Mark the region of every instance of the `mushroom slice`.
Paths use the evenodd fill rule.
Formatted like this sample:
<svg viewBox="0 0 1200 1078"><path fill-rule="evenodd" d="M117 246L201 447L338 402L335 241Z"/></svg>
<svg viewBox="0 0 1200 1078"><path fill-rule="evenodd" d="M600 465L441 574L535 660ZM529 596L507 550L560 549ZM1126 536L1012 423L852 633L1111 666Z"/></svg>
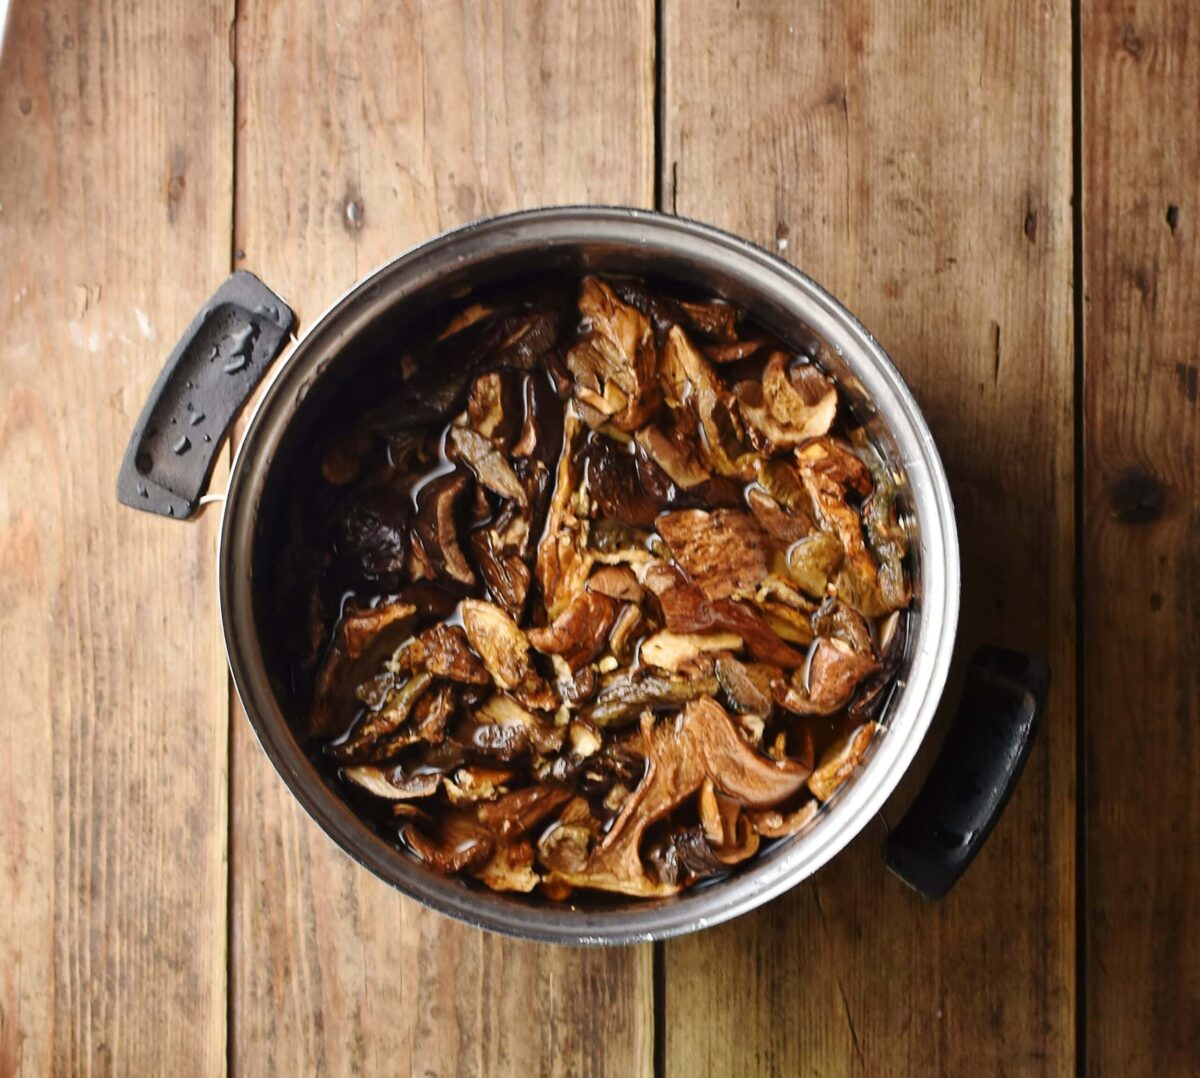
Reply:
<svg viewBox="0 0 1200 1078"><path fill-rule="evenodd" d="M602 728L628 724L646 710L675 708L699 696L710 695L718 691L719 685L714 676L692 678L655 675L649 668L643 667L632 672L621 672L603 685L594 703L583 709L583 716Z"/></svg>
<svg viewBox="0 0 1200 1078"><path fill-rule="evenodd" d="M309 716L308 733L315 737L329 737L341 731L353 716L355 704L354 692L366 672L373 670L411 630L416 612L416 606L397 602L369 609L348 612L338 624L329 654L317 677L314 704Z"/></svg>
<svg viewBox="0 0 1200 1078"><path fill-rule="evenodd" d="M662 630L643 640L639 653L642 663L675 672L683 665L713 652L739 652L744 644L740 636L726 632L683 634Z"/></svg>
<svg viewBox="0 0 1200 1078"><path fill-rule="evenodd" d="M759 386L751 382L751 394L739 394L741 415L776 448L793 448L812 438L826 435L836 416L838 396L834 383L815 366L807 365L789 368L789 359L783 352L776 352L770 358L763 372L760 401L755 400Z"/></svg>
<svg viewBox="0 0 1200 1078"><path fill-rule="evenodd" d="M457 769L451 777L447 777L444 784L447 796L452 805L459 806L494 799L507 790L506 784L512 780L515 773L512 769L494 768L476 765L468 765Z"/></svg>
<svg viewBox="0 0 1200 1078"><path fill-rule="evenodd" d="M816 439L797 452L802 479L813 500L822 528L839 538L844 552L844 560L836 581L838 593L856 608L869 617L883 616L892 610L881 594L877 567L864 539L862 523L857 512L846 503L846 493L849 488L861 494L870 492L870 479L865 467L857 458L828 439Z"/></svg>
<svg viewBox="0 0 1200 1078"><path fill-rule="evenodd" d="M466 413L455 423L467 426L485 438L497 442L502 449L511 439L519 419L515 406L516 386L512 377L501 371L492 371L482 375L475 380L468 400Z"/></svg>
<svg viewBox="0 0 1200 1078"><path fill-rule="evenodd" d="M828 801L842 784L847 780L861 762L877 730L875 722L868 722L859 727L828 748L808 781L809 789L820 802Z"/></svg>
<svg viewBox="0 0 1200 1078"><path fill-rule="evenodd" d="M685 314L692 329L701 334L719 341L730 342L737 340L737 324L739 317L739 311L735 306L720 300L701 302L679 301L679 306Z"/></svg>
<svg viewBox="0 0 1200 1078"><path fill-rule="evenodd" d="M643 425L659 404L659 392L655 378L657 352L649 321L641 312L621 301L607 284L594 276L584 279L578 304L580 312L590 324L590 331L567 353L566 364L575 378L577 395L607 416L618 429L631 432Z"/></svg>
<svg viewBox="0 0 1200 1078"><path fill-rule="evenodd" d="M670 436L657 426L650 424L636 431L635 440L643 451L676 485L685 490L689 490L709 481L710 473L696 458L693 452L681 444L679 438Z"/></svg>
<svg viewBox="0 0 1200 1078"><path fill-rule="evenodd" d="M629 660L635 635L643 625L642 608L632 603L626 603L618 614L609 636L609 649L613 657L620 663Z"/></svg>
<svg viewBox="0 0 1200 1078"><path fill-rule="evenodd" d="M459 471L432 480L422 487L417 496L418 506L415 529L425 559L435 571L442 572L456 582L469 586L475 584L475 575L459 544L456 519L456 504L470 481L468 476Z"/></svg>
<svg viewBox="0 0 1200 1078"><path fill-rule="evenodd" d="M539 884L540 879L533 869L533 848L530 842L524 840L500 845L493 854L473 875L492 891L524 893L530 892Z"/></svg>
<svg viewBox="0 0 1200 1078"><path fill-rule="evenodd" d="M390 800L402 800L419 799L431 796L437 792L442 780L441 773L433 772L405 775L397 768L386 771L376 766L363 765L343 768L343 777L379 797Z"/></svg>
<svg viewBox="0 0 1200 1078"><path fill-rule="evenodd" d="M665 514L656 521L656 528L667 544L676 562L710 600L727 598L735 593L753 589L769 572L769 544L766 535L749 514L730 510L703 511L692 509Z"/></svg>
<svg viewBox="0 0 1200 1078"><path fill-rule="evenodd" d="M467 427L452 426L448 434L448 450L453 457L466 463L482 485L500 496L511 500L521 507L527 506L527 496L524 486L504 455L490 439Z"/></svg>
<svg viewBox="0 0 1200 1078"><path fill-rule="evenodd" d="M784 603L771 601L763 601L758 604L768 625L784 640L796 644L807 645L812 642L814 635L809 616L804 612Z"/></svg>
<svg viewBox="0 0 1200 1078"><path fill-rule="evenodd" d="M643 589L632 569L625 566L603 566L592 574L587 583L588 591L598 593L613 599L634 603L640 603L643 593Z"/></svg>
<svg viewBox="0 0 1200 1078"><path fill-rule="evenodd" d="M903 561L908 551L908 535L898 515L897 502L898 494L896 484L881 465L875 469L875 489L863 506L862 517L868 543L878 565L878 586L882 604L894 610L904 608L910 603L911 596L903 569Z"/></svg>
<svg viewBox="0 0 1200 1078"><path fill-rule="evenodd" d="M498 686L513 691L533 672L529 654L529 642L515 621L496 605L481 600L467 599L462 604L463 625L467 639Z"/></svg>
<svg viewBox="0 0 1200 1078"><path fill-rule="evenodd" d="M418 739L434 745L444 740L446 723L456 706L456 691L453 685L443 683L434 687L420 697L413 708L409 725L413 727L415 735Z"/></svg>
<svg viewBox="0 0 1200 1078"><path fill-rule="evenodd" d="M757 852L759 845L759 837L738 802L717 792L711 779L706 779L698 795L698 806L702 829L714 860L721 865L735 865L747 859Z"/></svg>
<svg viewBox="0 0 1200 1078"><path fill-rule="evenodd" d="M496 800L480 804L477 809L477 816L480 822L499 838L508 841L524 837L531 829L572 798L572 794L564 788L543 784L530 786L505 794Z"/></svg>
<svg viewBox="0 0 1200 1078"><path fill-rule="evenodd" d="M582 464L589 494L600 517L635 527L650 527L667 503L665 497L660 497L653 484L646 482L645 472L654 467L651 462L641 462L612 439L592 433L582 454ZM669 480L656 485L669 487Z"/></svg>
<svg viewBox="0 0 1200 1078"><path fill-rule="evenodd" d="M564 739L564 730L538 718L512 697L504 693L496 693L472 714L476 724L484 726L492 725L514 731L519 731L524 740L540 753L550 753L560 750Z"/></svg>
<svg viewBox="0 0 1200 1078"><path fill-rule="evenodd" d="M738 731L731 718L715 700L709 698L693 701L684 712L683 723L689 728L688 747L699 755L705 772L717 789L748 808L771 807L794 795L803 787L811 772L803 763L791 760L772 762L748 745Z"/></svg>
<svg viewBox="0 0 1200 1078"><path fill-rule="evenodd" d="M752 338L728 342L706 343L702 346L704 354L709 361L718 364L731 363L746 359L756 354L760 351L770 346L771 342L764 338Z"/></svg>
<svg viewBox="0 0 1200 1078"><path fill-rule="evenodd" d="M421 634L419 639L424 649L424 667L432 675L457 682L482 685L489 684L491 679L487 669L477 655L470 650L464 629L460 626L440 624Z"/></svg>
<svg viewBox="0 0 1200 1078"><path fill-rule="evenodd" d="M843 560L843 547L838 537L828 532L817 532L799 538L789 546L786 556L788 574L807 595L819 599L825 596L827 587Z"/></svg>
<svg viewBox="0 0 1200 1078"><path fill-rule="evenodd" d="M757 833L765 838L773 839L787 837L796 834L816 816L819 810L819 803L814 800L808 800L798 808L785 814L777 809L748 810L745 815Z"/></svg>
<svg viewBox="0 0 1200 1078"><path fill-rule="evenodd" d="M858 652L841 639L822 636L816 639L807 668L796 671L789 684L779 680L773 687L775 701L782 707L797 714L827 715L839 710L849 702L858 683L879 669L879 664L872 655Z"/></svg>
<svg viewBox="0 0 1200 1078"><path fill-rule="evenodd" d="M689 584L666 589L658 596L667 628L674 632L686 633L722 630L734 633L744 640L747 648L756 659L790 670L802 666L805 661L805 654L789 646L769 625L763 616L744 604L726 598L711 603L699 589Z"/></svg>
<svg viewBox="0 0 1200 1078"><path fill-rule="evenodd" d="M747 492L746 500L757 523L776 543L786 546L804 538L814 531L815 524L807 514L789 512L764 490L758 487L753 487Z"/></svg>
<svg viewBox="0 0 1200 1078"><path fill-rule="evenodd" d="M544 654L561 656L567 663L572 673L577 672L598 655L604 646L618 611L618 602L606 596L592 591L584 591L574 597L551 625L529 630L528 638L533 647Z"/></svg>
<svg viewBox="0 0 1200 1078"><path fill-rule="evenodd" d="M351 762L369 759L383 742L391 737L407 720L419 698L433 683L433 676L425 672L419 672L410 677L403 685L391 692L380 710L368 714L345 742L336 746L331 750L334 757L340 760Z"/></svg>
<svg viewBox="0 0 1200 1078"><path fill-rule="evenodd" d="M673 326L669 332L658 372L667 402L674 409L691 408L697 415L703 435L698 445L709 466L721 475L752 478L755 455L746 439L743 424L737 412L736 401L679 326Z"/></svg>
<svg viewBox="0 0 1200 1078"><path fill-rule="evenodd" d="M782 676L782 670L778 667L760 663L744 663L731 655L724 655L717 658L715 668L722 689L739 712L748 715L764 716L769 714L773 707L771 684Z"/></svg>
<svg viewBox="0 0 1200 1078"><path fill-rule="evenodd" d="M531 574L528 564L518 553L504 550L503 545L492 529L481 529L471 533L468 540L475 561L485 581L490 597L512 617L516 619L520 617L524 609L531 581Z"/></svg>
<svg viewBox="0 0 1200 1078"><path fill-rule="evenodd" d="M402 829L404 839L416 855L427 864L446 875L452 875L481 868L491 858L496 846L494 838L472 815L459 811L440 813L433 824L419 827L416 823L405 824Z"/></svg>
<svg viewBox="0 0 1200 1078"><path fill-rule="evenodd" d="M537 546L536 571L549 619L557 617L573 596L583 588L594 561L594 553L587 549L587 523L577 511L578 504L574 460L577 440L581 427L578 417L572 412L568 412L564 422L563 446L556 472L555 484L543 537Z"/></svg>

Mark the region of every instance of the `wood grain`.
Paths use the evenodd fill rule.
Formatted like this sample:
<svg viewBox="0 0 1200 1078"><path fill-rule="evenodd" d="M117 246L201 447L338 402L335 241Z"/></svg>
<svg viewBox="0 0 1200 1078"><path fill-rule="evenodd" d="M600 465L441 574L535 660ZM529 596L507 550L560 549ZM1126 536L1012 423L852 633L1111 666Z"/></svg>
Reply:
<svg viewBox="0 0 1200 1078"><path fill-rule="evenodd" d="M1200 165L1200 8L1177 0L1157 5L1083 3L1082 41L1085 331L1085 599L1087 882L1087 1061L1089 1074L1200 1074L1200 671L1196 651L1200 628L1200 239L1197 177Z"/></svg>
<svg viewBox="0 0 1200 1078"><path fill-rule="evenodd" d="M0 503L0 981L0 1074L220 1074L225 1061L226 835L226 676L216 616L212 519L187 528L117 507L113 481L133 424L174 337L228 270L232 150L232 70L225 40L232 2L160 2L139 4L135 15L119 2L12 4L0 75Z"/></svg>
<svg viewBox="0 0 1200 1078"><path fill-rule="evenodd" d="M667 0L664 30L664 190L668 206L745 234L809 271L857 312L895 358L924 408L951 476L965 564L959 656L990 640L1047 653L1056 678L1047 724L1018 791L983 854L950 897L936 906L917 899L886 874L877 852L883 829L873 827L816 878L753 916L666 946L666 1055L669 1074L1063 1074L1074 1066L1074 871L1073 379L1071 309L1071 215L1070 6L1064 2L898 4L876 0L787 5Z"/></svg>
<svg viewBox="0 0 1200 1078"><path fill-rule="evenodd" d="M240 262L260 273L309 321L361 275L415 241L478 216L541 203L603 201L648 204L653 192L653 16L647 0L600 3L417 4L319 3L304 7L250 0L241 4L236 37L239 73L236 248ZM241 715L234 727L232 1038L236 1069L245 1073L638 1074L651 1069L653 1034L651 950L573 951L508 942L459 926L400 897L341 854L299 810L258 749Z"/></svg>

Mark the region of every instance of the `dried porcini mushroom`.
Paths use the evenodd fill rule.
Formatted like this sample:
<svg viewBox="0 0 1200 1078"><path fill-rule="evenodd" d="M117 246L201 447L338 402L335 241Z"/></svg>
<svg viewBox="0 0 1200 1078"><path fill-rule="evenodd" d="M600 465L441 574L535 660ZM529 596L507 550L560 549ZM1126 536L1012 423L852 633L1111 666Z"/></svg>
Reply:
<svg viewBox="0 0 1200 1078"><path fill-rule="evenodd" d="M323 435L313 456L314 485L299 493L283 582L298 593L295 680L312 697L308 731L324 750L315 757L375 827L436 870L499 891L563 900L579 889L654 898L736 871L769 841L801 832L865 756L905 652L908 537L901 510L903 477L885 467L822 367L790 352L724 300L663 295L640 280L497 285L466 298L426 335L403 343L398 363L379 363L382 382L352 426Z"/></svg>
<svg viewBox="0 0 1200 1078"><path fill-rule="evenodd" d="M769 572L769 543L766 535L749 514L728 510L705 511L692 509L666 513L657 520L656 526L676 562L709 599L715 600L750 593Z"/></svg>

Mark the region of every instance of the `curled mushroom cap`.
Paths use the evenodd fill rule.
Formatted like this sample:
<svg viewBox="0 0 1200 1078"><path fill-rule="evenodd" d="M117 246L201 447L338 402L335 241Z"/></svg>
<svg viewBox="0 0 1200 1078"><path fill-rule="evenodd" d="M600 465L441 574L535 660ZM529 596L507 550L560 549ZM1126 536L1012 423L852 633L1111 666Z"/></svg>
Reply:
<svg viewBox="0 0 1200 1078"><path fill-rule="evenodd" d="M808 365L790 366L788 357L780 351L770 357L764 371L760 387L754 384L757 394L739 393L741 414L776 448L795 447L812 438L825 435L830 429L836 416L838 399L836 387L828 377L815 367Z"/></svg>
<svg viewBox="0 0 1200 1078"><path fill-rule="evenodd" d="M562 656L573 671L577 671L593 659L603 648L618 611L618 603L605 595L588 590L577 594L550 626L529 630L528 639L537 650L547 654Z"/></svg>

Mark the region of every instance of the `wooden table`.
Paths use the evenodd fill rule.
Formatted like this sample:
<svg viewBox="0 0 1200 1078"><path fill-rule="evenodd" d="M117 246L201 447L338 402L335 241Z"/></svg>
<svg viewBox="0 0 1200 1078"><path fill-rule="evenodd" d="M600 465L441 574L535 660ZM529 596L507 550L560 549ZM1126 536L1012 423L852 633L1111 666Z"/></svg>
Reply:
<svg viewBox="0 0 1200 1078"><path fill-rule="evenodd" d="M1200 399L1200 8L1191 0L806 0L609 0L501 3L238 0L14 0L0 81L0 1074L776 1074L1200 1074ZM734 229L802 266L854 309L895 357L926 411L952 477L965 562L962 652L988 639L1044 651L1055 670L1048 720L1018 792L985 852L950 898L928 905L885 873L875 826L815 879L734 924L664 945L586 952L519 944L463 928L402 899L339 853L298 808L268 765L230 693L215 610L213 513L186 527L117 508L113 480L132 423L176 335L231 268L251 267L294 304L304 324L371 267L439 229L518 207L570 201L654 206Z"/></svg>

